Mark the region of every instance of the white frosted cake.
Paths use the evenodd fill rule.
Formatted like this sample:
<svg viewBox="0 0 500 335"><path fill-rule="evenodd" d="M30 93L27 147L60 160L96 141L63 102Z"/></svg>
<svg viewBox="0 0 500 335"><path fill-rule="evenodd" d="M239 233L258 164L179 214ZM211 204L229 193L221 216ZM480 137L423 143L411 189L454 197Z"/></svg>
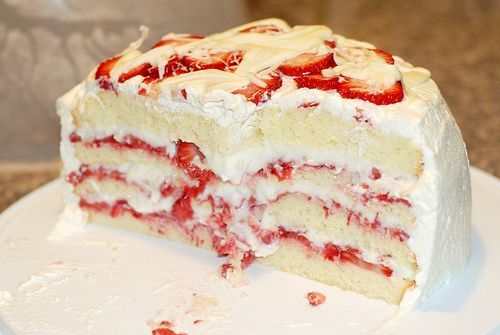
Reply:
<svg viewBox="0 0 500 335"><path fill-rule="evenodd" d="M369 44L338 36L325 26L289 26L279 19L267 19L205 37L170 33L148 51L138 51L148 32L143 28L143 36L120 54L99 64L83 82L57 101L62 127L61 155L64 163L67 205L80 207L89 222L115 226L209 249L228 259L220 270L221 276L236 278L253 260L271 267L393 303L410 306L461 271L468 259L471 202L468 162L461 134L429 72Z"/></svg>

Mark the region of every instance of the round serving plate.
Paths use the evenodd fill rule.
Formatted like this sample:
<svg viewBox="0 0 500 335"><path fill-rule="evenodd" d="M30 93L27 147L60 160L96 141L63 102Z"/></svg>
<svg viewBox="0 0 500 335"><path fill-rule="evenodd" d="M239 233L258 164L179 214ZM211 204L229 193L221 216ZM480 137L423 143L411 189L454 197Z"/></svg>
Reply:
<svg viewBox="0 0 500 335"><path fill-rule="evenodd" d="M152 237L95 225L83 226L75 221L59 219L63 210L60 180L56 180L29 194L0 215L0 334L148 334L163 321L168 321L177 333L200 334L369 334L378 333L401 334L497 334L500 328L500 201L500 180L472 167L471 171L473 199L472 226L472 254L467 268L456 278L433 295L418 308L400 319L388 330L383 327L397 311L397 307L299 277L254 264L246 272L245 283L235 286L217 276L217 269L223 261L210 252ZM313 308L304 296L313 290L326 295L326 303Z"/></svg>

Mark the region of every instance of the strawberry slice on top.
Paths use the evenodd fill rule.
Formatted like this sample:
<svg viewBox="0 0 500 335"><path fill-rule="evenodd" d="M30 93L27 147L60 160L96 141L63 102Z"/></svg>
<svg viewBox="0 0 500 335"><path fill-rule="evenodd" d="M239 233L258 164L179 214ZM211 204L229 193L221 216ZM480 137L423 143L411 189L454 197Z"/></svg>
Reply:
<svg viewBox="0 0 500 335"><path fill-rule="evenodd" d="M262 34L271 33L283 33L282 29L274 25L270 24L266 25L258 25L249 27L239 31L239 33L264 33Z"/></svg>
<svg viewBox="0 0 500 335"><path fill-rule="evenodd" d="M337 88L340 82L340 78L335 76L333 77L325 77L320 74L315 74L311 75L303 76L294 78L295 81L299 89L300 88L318 89L323 90L333 90Z"/></svg>
<svg viewBox="0 0 500 335"><path fill-rule="evenodd" d="M110 80L110 73L113 68L118 60L122 57L120 56L115 56L117 57L110 58L100 63L96 71L95 75L95 79L98 83L101 88L105 90L114 90L113 85Z"/></svg>
<svg viewBox="0 0 500 335"><path fill-rule="evenodd" d="M161 47L166 45L177 46L188 44L201 39L204 39L204 36L192 35L189 35L185 36L181 36L177 38L171 38L163 40L160 41L151 47L151 49Z"/></svg>
<svg viewBox="0 0 500 335"><path fill-rule="evenodd" d="M371 102L377 105L386 105L400 102L404 97L403 87L401 81L398 81L389 87L383 88L379 88L370 86L364 81L343 76L325 77L319 74L304 76L293 78L299 88L304 88L324 90L335 90L340 94L342 98L349 99L359 99Z"/></svg>
<svg viewBox="0 0 500 335"><path fill-rule="evenodd" d="M394 64L394 60L393 56L389 53L383 50L379 49L378 49L371 50L376 53L380 58L384 59L387 64Z"/></svg>
<svg viewBox="0 0 500 335"><path fill-rule="evenodd" d="M401 81L398 81L389 87L381 88L375 88L370 86L364 81L351 78L342 77L345 79L336 86L337 91L344 99L359 99L371 102L377 105L384 105L393 104L401 101L404 97L403 87Z"/></svg>
<svg viewBox="0 0 500 335"><path fill-rule="evenodd" d="M211 54L198 58L190 56L184 56L182 60L183 64L185 65L190 72L209 69L216 69L224 71L226 69L235 67L239 65L243 58L243 53L240 51L230 51L228 52L220 52Z"/></svg>
<svg viewBox="0 0 500 335"><path fill-rule="evenodd" d="M318 74L324 69L335 66L334 58L332 53L327 54L323 55L318 55L310 53L303 53L296 57L287 61L278 67L278 70L284 74L290 76L299 76L313 74Z"/></svg>
<svg viewBox="0 0 500 335"><path fill-rule="evenodd" d="M140 75L144 77L146 77L149 75L149 71L152 67L153 66L149 63L144 63L126 72L121 74L118 79L118 83L122 83L136 76Z"/></svg>
<svg viewBox="0 0 500 335"><path fill-rule="evenodd" d="M246 96L247 100L256 104L257 105L266 101L271 97L272 92L280 88L282 84L282 78L278 75L274 74L268 79L262 80L266 83L266 87L261 87L253 83L249 84L245 87L232 92L234 94L240 94Z"/></svg>

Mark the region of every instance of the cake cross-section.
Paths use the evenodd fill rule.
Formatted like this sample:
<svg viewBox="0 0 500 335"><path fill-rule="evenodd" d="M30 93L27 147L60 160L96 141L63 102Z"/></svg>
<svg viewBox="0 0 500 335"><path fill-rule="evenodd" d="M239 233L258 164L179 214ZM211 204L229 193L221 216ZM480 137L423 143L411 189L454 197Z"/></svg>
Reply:
<svg viewBox="0 0 500 335"><path fill-rule="evenodd" d="M467 155L460 132L429 72L367 43L344 38L324 26L290 26L281 20L268 18L205 37L186 34L167 34L148 51L139 51L148 31L142 27L143 36L122 52L100 63L83 82L58 100L57 106L62 126L61 154L64 164L65 202L84 211L88 221L154 235L208 249L228 259L219 270L222 277L236 278L254 262L393 303L411 305L455 275L464 266L469 255L470 185Z"/></svg>

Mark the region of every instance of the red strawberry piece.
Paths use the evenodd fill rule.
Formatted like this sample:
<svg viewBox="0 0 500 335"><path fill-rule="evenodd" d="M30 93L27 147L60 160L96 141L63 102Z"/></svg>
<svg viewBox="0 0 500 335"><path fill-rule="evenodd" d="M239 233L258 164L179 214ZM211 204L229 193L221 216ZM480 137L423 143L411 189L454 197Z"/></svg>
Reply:
<svg viewBox="0 0 500 335"><path fill-rule="evenodd" d="M71 143L81 142L82 139L81 138L78 134L75 133L77 132L73 132L69 135L69 139Z"/></svg>
<svg viewBox="0 0 500 335"><path fill-rule="evenodd" d="M249 27L239 31L239 33L282 33L283 31L282 29L274 25L270 24L268 25L258 25Z"/></svg>
<svg viewBox="0 0 500 335"><path fill-rule="evenodd" d="M294 79L297 84L298 88L305 88L325 90L335 90L338 86L340 81L339 77L325 77L320 74L315 74L313 75L303 76L295 78Z"/></svg>
<svg viewBox="0 0 500 335"><path fill-rule="evenodd" d="M151 49L157 48L165 45L178 46L188 44L194 41L199 40L204 38L204 36L193 35L189 35L187 36L183 36L178 38L174 38L162 40L155 44Z"/></svg>
<svg viewBox="0 0 500 335"><path fill-rule="evenodd" d="M384 59L386 63L390 64L394 64L394 60L393 56L389 53L380 49L374 49L373 51L380 57Z"/></svg>
<svg viewBox="0 0 500 335"><path fill-rule="evenodd" d="M359 252L358 250L348 247L340 252L340 260L344 262L349 262L358 265L361 260L358 256Z"/></svg>
<svg viewBox="0 0 500 335"><path fill-rule="evenodd" d="M331 243L329 243L324 246L323 255L324 258L331 261L334 261L339 258L341 253L341 249L337 246Z"/></svg>
<svg viewBox="0 0 500 335"><path fill-rule="evenodd" d="M334 47L335 49L336 45L335 41L330 41L326 40L328 41L324 41L324 44L328 46L333 49Z"/></svg>
<svg viewBox="0 0 500 335"><path fill-rule="evenodd" d="M218 255L224 256L232 254L233 252L237 250L236 244L234 239L229 239L231 240L225 240L220 243L216 246L216 251Z"/></svg>
<svg viewBox="0 0 500 335"><path fill-rule="evenodd" d="M371 102L377 105L386 105L400 102L404 97L402 83L398 81L388 88L382 88L378 91L374 90L374 88L369 86L363 81L344 77L345 80L341 82L337 85L336 89L341 96L346 99L359 99Z"/></svg>
<svg viewBox="0 0 500 335"><path fill-rule="evenodd" d="M369 178L373 180L377 180L381 178L382 174L381 173L377 168L373 167L370 175Z"/></svg>
<svg viewBox="0 0 500 335"><path fill-rule="evenodd" d="M165 66L162 79L164 79L173 76L179 75L187 72L187 71L181 61L177 55L173 55ZM152 85L153 95L158 93L155 87L156 82L160 81L160 75L158 67L150 67L147 71L147 73L143 74L145 77L142 83L146 85ZM141 88L138 93L140 95L147 95L147 91L145 88Z"/></svg>
<svg viewBox="0 0 500 335"><path fill-rule="evenodd" d="M133 77L140 75L144 77L145 77L149 75L149 70L151 69L152 65L149 63L144 63L132 69L125 73L122 73L119 77L117 82L122 83Z"/></svg>
<svg viewBox="0 0 500 335"><path fill-rule="evenodd" d="M193 211L191 205L191 197L190 197L185 194L177 200L174 204L172 209L172 213L175 218L180 222L184 222L192 218L193 216Z"/></svg>
<svg viewBox="0 0 500 335"><path fill-rule="evenodd" d="M389 230L392 237L397 239L401 242L403 242L409 239L409 235L405 232L397 228L393 228Z"/></svg>
<svg viewBox="0 0 500 335"><path fill-rule="evenodd" d="M272 75L270 79L262 80L266 83L266 87L261 87L253 83L251 83L245 87L241 89L231 92L234 94L240 94L246 96L247 100L256 104L257 105L268 100L274 91L281 87L282 81L280 77L276 75Z"/></svg>
<svg viewBox="0 0 500 335"><path fill-rule="evenodd" d="M254 252L252 251L248 251L246 252L245 252L241 260L241 267L242 269L246 269L250 264L254 262L256 258Z"/></svg>
<svg viewBox="0 0 500 335"><path fill-rule="evenodd" d="M160 325L160 327L156 329L152 330L152 335L188 335L185 333L177 333L171 329L167 326L164 326Z"/></svg>
<svg viewBox="0 0 500 335"><path fill-rule="evenodd" d="M227 278L228 272L229 271L233 271L234 269L232 265L228 263L225 263L221 265L220 270L220 274L222 278Z"/></svg>
<svg viewBox="0 0 500 335"><path fill-rule="evenodd" d="M198 58L193 57L189 56L185 56L182 61L189 71L196 71L210 69L215 69L222 70L239 65L243 57L242 51L232 51L230 52L221 52L208 55L204 57Z"/></svg>
<svg viewBox="0 0 500 335"><path fill-rule="evenodd" d="M164 71L163 78L167 78L173 76L179 75L188 72L181 60L177 55L174 55L168 62L165 66Z"/></svg>
<svg viewBox="0 0 500 335"><path fill-rule="evenodd" d="M188 142L179 141L177 149L177 156L176 158L179 164L192 178L196 179L205 184L215 177L212 171L208 169L202 169L194 164L192 162L195 157L199 157L200 161L204 162L205 158L203 154L195 144Z"/></svg>
<svg viewBox="0 0 500 335"><path fill-rule="evenodd" d="M293 171L293 168L291 164L292 163L279 161L279 162L273 164L273 163L269 164L268 169L269 167L270 172L277 177L279 181L282 181L286 179L290 178L291 175Z"/></svg>
<svg viewBox="0 0 500 335"><path fill-rule="evenodd" d="M307 294L307 298L311 306L317 306L324 303L326 301L326 297L322 293L316 292L310 292Z"/></svg>
<svg viewBox="0 0 500 335"><path fill-rule="evenodd" d="M309 103L304 103L298 106L298 108L310 108L319 106L319 102L307 102Z"/></svg>
<svg viewBox="0 0 500 335"><path fill-rule="evenodd" d="M299 76L311 74L318 74L324 69L335 66L335 63L333 59L333 54L331 53L324 55L318 55L310 53L303 53L296 57L287 61L283 64L278 67L278 70L284 74L290 76Z"/></svg>
<svg viewBox="0 0 500 335"><path fill-rule="evenodd" d="M177 158L180 164L184 166L186 166L190 164L197 155L201 161L204 161L205 157L201 152L197 146L195 144L188 142L179 141L178 145L177 146Z"/></svg>
<svg viewBox="0 0 500 335"><path fill-rule="evenodd" d="M111 58L104 61L99 65L96 71L95 75L95 79L98 83L101 88L105 90L114 90L113 85L110 80L110 73L112 69L116 63L121 57L122 56L118 56Z"/></svg>
<svg viewBox="0 0 500 335"><path fill-rule="evenodd" d="M291 239L303 245L303 247L307 248L308 249L313 249L313 247L310 241L304 236L299 233L291 231L288 231L282 227L278 227L278 233L281 239Z"/></svg>
<svg viewBox="0 0 500 335"><path fill-rule="evenodd" d="M165 182L163 182L160 186L160 195L161 193L162 197L166 197L170 195L174 192L175 189L174 186Z"/></svg>

